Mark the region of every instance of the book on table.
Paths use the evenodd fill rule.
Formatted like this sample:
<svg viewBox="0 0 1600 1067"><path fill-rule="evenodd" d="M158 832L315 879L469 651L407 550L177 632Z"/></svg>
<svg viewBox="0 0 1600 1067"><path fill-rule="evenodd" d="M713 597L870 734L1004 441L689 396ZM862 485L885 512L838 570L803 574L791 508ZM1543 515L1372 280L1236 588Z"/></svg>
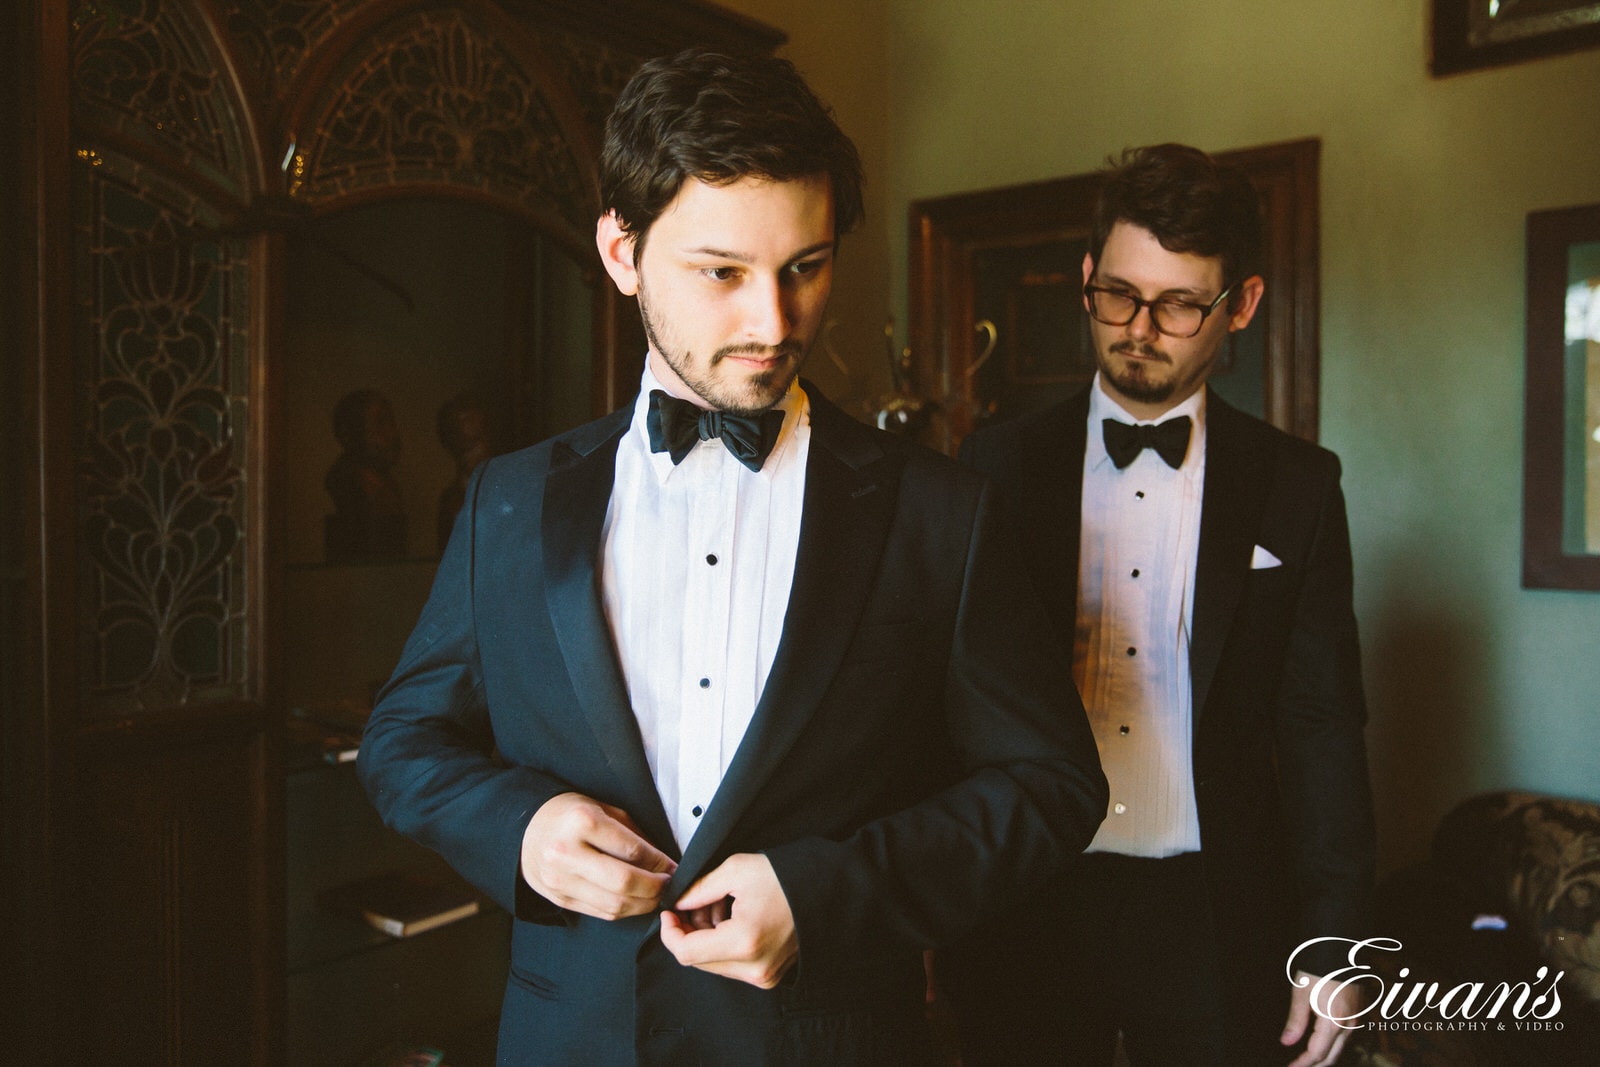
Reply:
<svg viewBox="0 0 1600 1067"><path fill-rule="evenodd" d="M285 737L291 744L319 752L323 760L330 763L345 763L354 761L358 754L362 734L371 709L368 703L351 700L329 700L302 703L291 708L285 723Z"/></svg>
<svg viewBox="0 0 1600 1067"><path fill-rule="evenodd" d="M394 1043L362 1061L361 1067L445 1067L445 1054L442 1050L429 1046L405 1043Z"/></svg>
<svg viewBox="0 0 1600 1067"><path fill-rule="evenodd" d="M464 885L432 876L400 871L382 874L342 885L324 894L323 903L334 910L360 918L375 928L397 938L413 936L477 914L481 908L478 897Z"/></svg>

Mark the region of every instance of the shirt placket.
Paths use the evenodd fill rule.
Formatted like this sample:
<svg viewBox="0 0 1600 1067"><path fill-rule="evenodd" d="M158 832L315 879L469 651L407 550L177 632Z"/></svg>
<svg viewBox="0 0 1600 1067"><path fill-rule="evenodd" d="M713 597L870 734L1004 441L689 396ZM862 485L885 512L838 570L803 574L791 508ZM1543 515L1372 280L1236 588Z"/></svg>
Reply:
<svg viewBox="0 0 1600 1067"><path fill-rule="evenodd" d="M678 823L685 845L717 790L723 768L722 733L728 682L728 635L732 573L731 546L737 502L737 484L731 456L713 453L694 456L708 468L704 491L693 493L689 510L689 563L684 599L684 664L680 699Z"/></svg>
<svg viewBox="0 0 1600 1067"><path fill-rule="evenodd" d="M1146 813L1134 810L1132 783L1137 779L1149 746L1150 694L1142 683L1143 673L1149 669L1152 594L1159 576L1153 567L1158 549L1157 524L1151 521L1161 503L1152 482L1134 469L1118 489L1118 514L1112 528L1122 532L1114 539L1108 539L1107 566L1103 571L1108 623L1101 651L1105 677L1104 700L1097 715L1102 751L1108 765L1118 768L1119 796L1113 797L1109 815L1130 820L1129 826L1116 827L1118 833L1133 834L1132 824Z"/></svg>

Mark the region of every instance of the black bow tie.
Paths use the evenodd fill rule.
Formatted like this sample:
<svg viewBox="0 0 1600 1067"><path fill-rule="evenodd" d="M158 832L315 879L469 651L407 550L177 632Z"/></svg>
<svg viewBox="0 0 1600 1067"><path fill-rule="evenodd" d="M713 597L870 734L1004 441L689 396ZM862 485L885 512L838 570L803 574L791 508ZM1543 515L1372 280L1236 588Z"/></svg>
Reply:
<svg viewBox="0 0 1600 1067"><path fill-rule="evenodd" d="M1192 423L1187 415L1156 424L1131 425L1112 419L1103 419L1103 432L1106 451L1119 469L1127 467L1144 448L1153 448L1172 469L1179 468L1187 451Z"/></svg>
<svg viewBox="0 0 1600 1067"><path fill-rule="evenodd" d="M668 452L674 465L678 464L700 440L720 438L729 452L750 470L759 472L777 440L785 417L782 409L770 409L757 415L743 415L701 408L691 402L674 397L661 390L652 390L649 400L647 426L652 452Z"/></svg>

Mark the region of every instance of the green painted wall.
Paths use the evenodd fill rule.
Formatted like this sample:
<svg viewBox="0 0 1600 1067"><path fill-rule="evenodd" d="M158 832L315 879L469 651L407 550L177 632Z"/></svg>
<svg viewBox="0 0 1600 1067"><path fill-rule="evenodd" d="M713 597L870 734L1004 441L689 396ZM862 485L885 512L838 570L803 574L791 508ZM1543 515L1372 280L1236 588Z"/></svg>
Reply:
<svg viewBox="0 0 1600 1067"><path fill-rule="evenodd" d="M889 389L889 349L884 340L884 327L892 311L893 278L904 273L903 265L890 259L894 235L904 230L905 203L890 206L889 125L892 117L887 98L889 51L889 8L879 0L719 0L719 6L785 30L790 42L778 52L796 64L859 147L866 175L864 224L842 244L827 321L834 324L826 336L848 371L843 371L819 344L803 370L829 397L864 418L873 401Z"/></svg>
<svg viewBox="0 0 1600 1067"><path fill-rule="evenodd" d="M1108 4L1069 0L740 0L726 4L789 31L789 54L835 102L845 126L863 142L887 228L888 304L904 322L907 204L913 199L1085 172L1124 146L1173 139L1218 151L1312 136L1322 139L1322 442L1342 455L1354 542L1384 866L1420 856L1436 819L1460 798L1482 789L1518 787L1600 799L1600 595L1519 588L1523 387L1524 217L1532 210L1600 201L1600 49L1434 80L1427 73L1428 4L1422 0L1214 0L1206 5L1137 0Z"/></svg>

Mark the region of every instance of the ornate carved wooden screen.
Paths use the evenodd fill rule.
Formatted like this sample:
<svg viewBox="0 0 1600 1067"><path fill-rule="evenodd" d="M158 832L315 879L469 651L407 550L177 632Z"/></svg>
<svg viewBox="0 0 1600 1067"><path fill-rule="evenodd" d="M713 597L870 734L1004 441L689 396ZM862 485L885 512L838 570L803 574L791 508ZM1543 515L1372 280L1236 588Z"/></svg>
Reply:
<svg viewBox="0 0 1600 1067"><path fill-rule="evenodd" d="M261 187L263 170L251 111L203 7L149 2L78 4L71 25L75 164L72 179L78 514L77 699L71 821L80 908L64 917L94 948L80 958L88 1024L70 1031L84 1061L237 1056L241 1038L262 1049L269 953L251 927L270 911L266 863L271 822L251 799L268 791L262 693L262 592L258 534L263 488L258 458L261 247L223 227ZM243 966L237 976L210 965L210 953L229 953Z"/></svg>
<svg viewBox="0 0 1600 1067"><path fill-rule="evenodd" d="M87 668L82 675L87 706L98 713L117 714L215 699L246 699L252 662L247 637L253 585L243 563L244 532L251 518L245 464L250 444L249 291L251 264L243 242L178 242L183 220L210 215L206 205L140 185L127 159L94 154L95 168L79 181L79 263L85 288L79 360L86 388L83 501Z"/></svg>
<svg viewBox="0 0 1600 1067"><path fill-rule="evenodd" d="M220 60L192 13L152 8L109 17L84 7L74 24L75 105L81 126L99 133L79 146L74 188L79 289L77 331L84 475L82 482L83 709L94 719L204 700L249 698L251 584L241 550L250 515L245 468L249 453L251 261L242 240L192 240L183 236L197 226L215 227L251 185L256 168L241 98L214 72ZM146 156L176 162L170 170L148 165Z"/></svg>

